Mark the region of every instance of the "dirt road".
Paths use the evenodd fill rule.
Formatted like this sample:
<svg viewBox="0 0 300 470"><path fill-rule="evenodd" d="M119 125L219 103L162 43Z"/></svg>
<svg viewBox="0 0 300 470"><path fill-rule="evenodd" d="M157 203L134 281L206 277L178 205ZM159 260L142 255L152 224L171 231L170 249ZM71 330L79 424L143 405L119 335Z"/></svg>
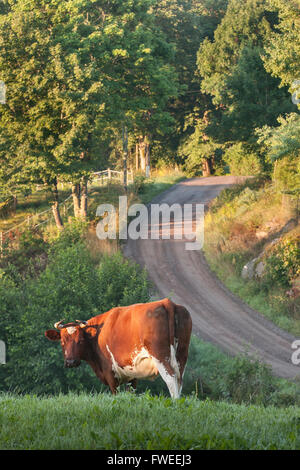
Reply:
<svg viewBox="0 0 300 470"><path fill-rule="evenodd" d="M168 296L175 302L184 305L192 315L194 333L204 340L212 342L231 354L235 354L247 350L256 355L271 366L276 375L287 378L294 378L300 375L300 366L293 365L291 361L293 336L281 330L257 312L246 305L223 285L211 271L208 266L202 251L186 251L186 240L173 239L171 230L171 239L161 239L128 240L124 248L124 253L127 257L132 258L147 270L151 279L154 283L161 298ZM225 176L206 178L197 178L181 182L153 200L151 204L159 204L166 203L170 205L175 203L184 204L198 203L206 204L224 188L236 182L235 177ZM166 230L164 226L159 228L161 234Z"/></svg>

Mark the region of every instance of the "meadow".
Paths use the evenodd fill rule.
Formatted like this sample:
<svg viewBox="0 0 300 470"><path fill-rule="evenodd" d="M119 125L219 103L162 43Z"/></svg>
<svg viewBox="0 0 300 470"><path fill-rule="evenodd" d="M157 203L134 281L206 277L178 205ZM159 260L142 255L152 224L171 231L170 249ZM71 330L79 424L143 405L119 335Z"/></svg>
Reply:
<svg viewBox="0 0 300 470"><path fill-rule="evenodd" d="M152 396L148 393L136 396L130 393L121 393L116 397L106 394L69 394L52 397L39 397L27 395L22 398L7 394L0 395L0 450L27 449L43 450L47 449L98 450L206 450L210 449L227 450L271 450L282 449L291 450L300 449L300 408L294 407L282 408L236 405L208 400L200 401L191 396L174 401L162 396Z"/></svg>

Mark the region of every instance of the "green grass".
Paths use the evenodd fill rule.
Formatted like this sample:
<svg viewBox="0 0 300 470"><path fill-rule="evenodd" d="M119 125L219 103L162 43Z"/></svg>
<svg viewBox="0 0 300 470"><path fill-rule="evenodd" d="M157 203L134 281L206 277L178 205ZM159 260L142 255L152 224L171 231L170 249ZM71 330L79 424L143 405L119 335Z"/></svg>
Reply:
<svg viewBox="0 0 300 470"><path fill-rule="evenodd" d="M216 403L208 400L200 401L193 397L183 398L173 402L170 398L153 397L149 394L137 396L127 393L122 393L115 397L105 394L84 394L78 395L70 394L46 398L39 398L32 396L21 397L10 395L0 395L0 449L72 449L145 450L238 449L300 449L300 409L293 407L282 409Z"/></svg>
<svg viewBox="0 0 300 470"><path fill-rule="evenodd" d="M168 173L154 174L150 179L145 181L142 189L139 194L139 197L142 203L146 204L152 201L153 198L159 194L165 191L171 187L175 184L185 179L185 175L179 171L169 171Z"/></svg>

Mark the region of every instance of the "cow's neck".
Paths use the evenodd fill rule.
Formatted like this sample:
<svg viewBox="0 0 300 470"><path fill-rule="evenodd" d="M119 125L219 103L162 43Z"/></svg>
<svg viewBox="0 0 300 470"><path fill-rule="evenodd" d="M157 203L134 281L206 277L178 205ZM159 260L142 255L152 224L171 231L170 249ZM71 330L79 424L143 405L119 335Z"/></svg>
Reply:
<svg viewBox="0 0 300 470"><path fill-rule="evenodd" d="M104 377L103 372L105 368L105 364L106 360L99 347L98 342L98 337L101 331L101 328L97 333L97 334L92 336L89 340L89 347L87 352L87 356L84 359L91 367L97 376L101 381L106 382Z"/></svg>

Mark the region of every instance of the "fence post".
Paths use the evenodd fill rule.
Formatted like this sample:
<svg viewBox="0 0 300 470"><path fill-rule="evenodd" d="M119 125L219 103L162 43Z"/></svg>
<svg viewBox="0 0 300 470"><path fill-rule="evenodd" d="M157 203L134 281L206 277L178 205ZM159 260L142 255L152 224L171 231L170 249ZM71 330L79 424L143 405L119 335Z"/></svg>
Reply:
<svg viewBox="0 0 300 470"><path fill-rule="evenodd" d="M112 169L108 168L108 178L110 181L111 177L111 170Z"/></svg>
<svg viewBox="0 0 300 470"><path fill-rule="evenodd" d="M1 230L0 235L0 257L4 256L3 255L3 242L4 236L3 238L3 233Z"/></svg>
<svg viewBox="0 0 300 470"><path fill-rule="evenodd" d="M127 169L128 149L128 134L127 127L123 126L122 132L123 148L123 183L125 191L126 193L127 189Z"/></svg>

